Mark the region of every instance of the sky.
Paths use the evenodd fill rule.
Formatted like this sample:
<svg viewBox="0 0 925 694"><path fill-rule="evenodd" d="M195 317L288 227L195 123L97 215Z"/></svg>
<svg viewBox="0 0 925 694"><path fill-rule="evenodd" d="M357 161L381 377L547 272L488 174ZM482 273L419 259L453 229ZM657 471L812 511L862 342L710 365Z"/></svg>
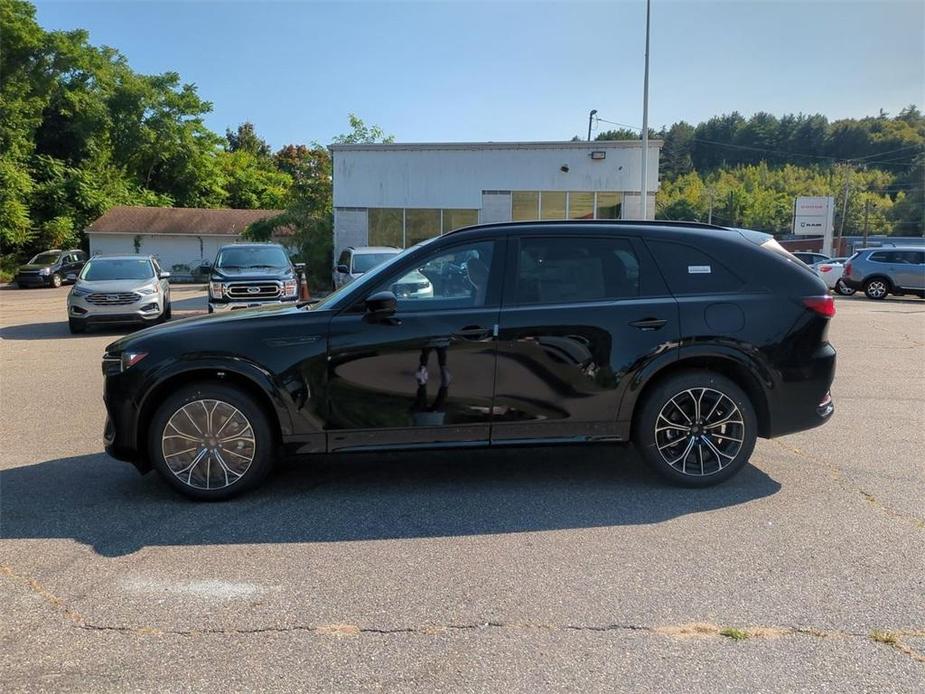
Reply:
<svg viewBox="0 0 925 694"><path fill-rule="evenodd" d="M36 2L38 22L47 30L87 28L92 43L119 49L137 72L177 72L214 106L205 123L219 133L248 119L275 149L289 143L327 142L348 129L347 113L353 113L393 134L398 142L560 140L587 134L588 111L596 108L603 119L638 126L642 123L645 5L643 0L600 2L276 2L155 1L87 2ZM649 125L656 128L682 119L694 123L725 112L822 113L832 119L875 115L881 108L893 115L910 103L925 109L925 3L920 1L826 2L652 0Z"/></svg>

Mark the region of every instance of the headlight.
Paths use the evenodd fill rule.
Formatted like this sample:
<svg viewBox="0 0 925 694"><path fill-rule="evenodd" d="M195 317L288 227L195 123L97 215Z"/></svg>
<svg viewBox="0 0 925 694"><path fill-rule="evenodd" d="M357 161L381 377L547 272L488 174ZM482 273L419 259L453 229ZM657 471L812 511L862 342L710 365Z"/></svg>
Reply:
<svg viewBox="0 0 925 694"><path fill-rule="evenodd" d="M222 282L211 281L209 284L209 294L211 298L217 299L222 298L223 294L224 287Z"/></svg>
<svg viewBox="0 0 925 694"><path fill-rule="evenodd" d="M137 290L138 293L144 295L150 295L154 294L158 291L158 287L156 286L146 286L141 288Z"/></svg>
<svg viewBox="0 0 925 694"><path fill-rule="evenodd" d="M283 296L290 297L297 296L298 288L298 281L294 279L289 280L285 280L283 283Z"/></svg>
<svg viewBox="0 0 925 694"><path fill-rule="evenodd" d="M39 275L48 275L52 272L50 268L41 268L38 272Z"/></svg>
<svg viewBox="0 0 925 694"><path fill-rule="evenodd" d="M75 284L71 292L76 296L86 296L94 292L92 290L85 287L80 286L79 284Z"/></svg>
<svg viewBox="0 0 925 694"><path fill-rule="evenodd" d="M142 360L148 353L126 351L121 354L121 369L123 372L132 366L133 366Z"/></svg>

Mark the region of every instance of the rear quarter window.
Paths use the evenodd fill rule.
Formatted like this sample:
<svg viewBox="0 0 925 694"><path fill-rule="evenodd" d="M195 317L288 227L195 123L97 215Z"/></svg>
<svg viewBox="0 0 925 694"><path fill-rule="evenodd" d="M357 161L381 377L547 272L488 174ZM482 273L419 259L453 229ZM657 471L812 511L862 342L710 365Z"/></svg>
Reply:
<svg viewBox="0 0 925 694"><path fill-rule="evenodd" d="M701 250L682 243L648 240L647 243L672 293L676 295L727 292L738 291L744 284L742 279L715 258Z"/></svg>

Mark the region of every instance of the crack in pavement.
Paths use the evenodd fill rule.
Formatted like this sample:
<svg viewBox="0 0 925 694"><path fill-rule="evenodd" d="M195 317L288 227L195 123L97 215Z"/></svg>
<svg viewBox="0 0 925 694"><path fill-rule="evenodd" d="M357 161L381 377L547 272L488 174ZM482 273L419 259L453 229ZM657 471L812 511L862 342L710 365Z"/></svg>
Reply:
<svg viewBox="0 0 925 694"><path fill-rule="evenodd" d="M107 632L143 636L168 636L191 637L211 635L243 635L280 634L301 632L340 638L369 634L382 636L401 635L435 636L454 631L503 630L613 633L634 633L678 639L699 638L728 639L732 641L789 637L807 637L823 639L851 638L868 640L886 645L914 660L925 663L925 654L920 653L902 640L908 637L925 637L925 629L885 631L877 630L866 633L835 629L822 629L804 626L726 626L703 622L657 625L626 623L596 624L562 624L490 621L469 623L425 624L411 626L387 627L363 626L343 623L235 628L165 629L159 627L97 624L89 621L35 579L18 573L8 565L0 564L0 574L20 583L62 615L73 628L90 632Z"/></svg>
<svg viewBox="0 0 925 694"><path fill-rule="evenodd" d="M796 447L785 444L772 438L769 442L812 463L817 466L821 466L827 468L838 483L847 491L858 494L873 507L886 515L910 523L914 528L925 529L925 519L910 513L898 510L887 505L853 482L843 469L834 464L810 455Z"/></svg>

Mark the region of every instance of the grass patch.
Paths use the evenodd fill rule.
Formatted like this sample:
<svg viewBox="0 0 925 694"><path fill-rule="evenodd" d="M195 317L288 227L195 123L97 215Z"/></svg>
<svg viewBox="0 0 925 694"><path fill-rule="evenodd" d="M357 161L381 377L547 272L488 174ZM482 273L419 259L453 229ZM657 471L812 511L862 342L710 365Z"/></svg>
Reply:
<svg viewBox="0 0 925 694"><path fill-rule="evenodd" d="M899 636L893 632L881 630L873 630L870 634L871 641L872 640L879 643L883 643L892 646L896 646L899 642Z"/></svg>
<svg viewBox="0 0 925 694"><path fill-rule="evenodd" d="M720 630L720 635L736 641L745 640L749 638L749 632L732 627L726 627Z"/></svg>

